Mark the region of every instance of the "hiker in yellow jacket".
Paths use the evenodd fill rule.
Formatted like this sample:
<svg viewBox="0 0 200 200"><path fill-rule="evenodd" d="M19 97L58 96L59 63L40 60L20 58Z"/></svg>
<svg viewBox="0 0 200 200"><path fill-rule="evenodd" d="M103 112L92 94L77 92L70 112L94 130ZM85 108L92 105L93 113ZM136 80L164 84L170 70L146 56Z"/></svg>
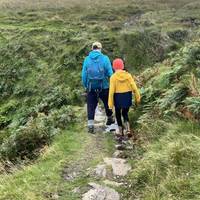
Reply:
<svg viewBox="0 0 200 200"><path fill-rule="evenodd" d="M127 134L130 135L130 127L128 113L130 108L132 104L132 95L134 92L135 100L136 104L139 104L141 99L140 94L133 78L130 73L124 70L124 65L123 60L118 58L113 61L113 68L116 72L111 76L110 81L109 97L108 104L110 109L114 109L112 108L115 107L115 113L119 130L119 135L124 135L124 131L122 120L122 115L124 120L126 131L127 129Z"/></svg>

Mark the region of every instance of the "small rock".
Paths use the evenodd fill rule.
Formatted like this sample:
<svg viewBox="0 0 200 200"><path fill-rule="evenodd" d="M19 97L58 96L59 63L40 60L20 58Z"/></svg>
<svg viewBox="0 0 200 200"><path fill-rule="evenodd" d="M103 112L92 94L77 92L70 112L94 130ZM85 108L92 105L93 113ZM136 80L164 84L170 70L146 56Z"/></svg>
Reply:
<svg viewBox="0 0 200 200"><path fill-rule="evenodd" d="M73 180L78 176L78 173L74 172L68 174L67 173L63 175L64 180L68 181L72 181Z"/></svg>
<svg viewBox="0 0 200 200"><path fill-rule="evenodd" d="M126 150L133 150L133 146L132 145L128 145L127 147L126 145Z"/></svg>
<svg viewBox="0 0 200 200"><path fill-rule="evenodd" d="M115 191L115 190L108 187L99 185L99 184L92 183L88 184L93 188L91 189L86 193L84 195L83 193L82 200L120 200L120 196L118 192Z"/></svg>
<svg viewBox="0 0 200 200"><path fill-rule="evenodd" d="M104 158L104 162L108 165L111 165L112 166L113 174L113 175L118 176L123 176L127 175L128 171L132 170L131 169L131 166L129 165L125 159L115 158Z"/></svg>
<svg viewBox="0 0 200 200"><path fill-rule="evenodd" d="M75 188L71 191L75 194L79 194L80 192L80 188L78 187Z"/></svg>
<svg viewBox="0 0 200 200"><path fill-rule="evenodd" d="M123 140L122 144L129 146L127 145L133 145L133 142L130 140Z"/></svg>
<svg viewBox="0 0 200 200"><path fill-rule="evenodd" d="M56 200L59 199L59 195L58 194L54 194L53 196L52 194L52 199Z"/></svg>
<svg viewBox="0 0 200 200"><path fill-rule="evenodd" d="M96 123L95 125L97 128L101 128L105 126L103 122L99 123Z"/></svg>
<svg viewBox="0 0 200 200"><path fill-rule="evenodd" d="M120 151L118 150L114 152L113 155L114 158L122 158L123 156L123 151Z"/></svg>
<svg viewBox="0 0 200 200"><path fill-rule="evenodd" d="M106 169L106 165L102 164L103 165L98 165L95 170L95 175L97 175L99 177L104 177L105 178L107 173Z"/></svg>
<svg viewBox="0 0 200 200"><path fill-rule="evenodd" d="M118 150L125 150L126 149L125 145L119 144L115 145L115 148Z"/></svg>
<svg viewBox="0 0 200 200"><path fill-rule="evenodd" d="M95 113L95 121L101 123L102 123L102 120L104 123L105 120L105 116L97 106Z"/></svg>

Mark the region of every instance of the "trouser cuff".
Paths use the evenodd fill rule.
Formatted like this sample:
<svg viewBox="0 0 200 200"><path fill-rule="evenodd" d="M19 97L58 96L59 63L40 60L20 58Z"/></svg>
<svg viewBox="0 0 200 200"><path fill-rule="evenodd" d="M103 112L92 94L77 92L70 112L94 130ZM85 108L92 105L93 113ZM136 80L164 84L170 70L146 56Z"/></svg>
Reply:
<svg viewBox="0 0 200 200"><path fill-rule="evenodd" d="M88 120L88 126L94 126L94 120Z"/></svg>

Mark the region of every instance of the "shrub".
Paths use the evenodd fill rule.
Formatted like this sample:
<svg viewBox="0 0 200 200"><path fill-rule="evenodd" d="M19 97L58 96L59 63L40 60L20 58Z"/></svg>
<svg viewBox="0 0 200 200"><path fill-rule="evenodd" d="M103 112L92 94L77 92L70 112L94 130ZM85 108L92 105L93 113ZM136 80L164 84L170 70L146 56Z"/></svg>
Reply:
<svg viewBox="0 0 200 200"><path fill-rule="evenodd" d="M29 121L26 125L26 126L19 127L19 129L13 131L13 132L9 138L5 141L3 143L0 147L0 155L1 159L7 159L13 161L15 161L20 158L21 159L29 158L30 159L37 155L38 150L45 146L46 145L50 142L52 137L56 132L52 128L51 124L47 117L46 117L42 115L37 118L29 120Z"/></svg>
<svg viewBox="0 0 200 200"><path fill-rule="evenodd" d="M10 114L8 113L12 112L16 110L18 105L19 105L19 102L18 102L14 100L10 100L9 102L0 107L0 114L5 115Z"/></svg>
<svg viewBox="0 0 200 200"><path fill-rule="evenodd" d="M164 93L163 97L158 99L157 101L158 105L159 108L163 110L169 109L170 107L175 106L175 107L181 104L188 94L188 88L184 86L180 86L178 85L169 90Z"/></svg>
<svg viewBox="0 0 200 200"><path fill-rule="evenodd" d="M76 121L76 118L77 114L73 108L74 107L68 106L63 106L61 109L52 111L51 114L51 119L53 123L53 126L56 128L65 129L69 123L71 124Z"/></svg>
<svg viewBox="0 0 200 200"><path fill-rule="evenodd" d="M153 78L153 81L154 87L162 89L166 89L171 87L171 83L178 82L181 76L187 72L189 70L187 66L181 65L179 65L175 64L172 68L168 69L157 76Z"/></svg>
<svg viewBox="0 0 200 200"><path fill-rule="evenodd" d="M145 31L140 31L128 33L124 33L122 36L121 41L122 50L121 48L122 53L123 51L122 55L125 55L125 58L127 65L138 69L138 70L142 68L140 67L146 66L148 67L152 65L156 62L162 61L165 57L166 45L164 45L165 41L165 40L161 35L160 31L156 30L143 30Z"/></svg>
<svg viewBox="0 0 200 200"><path fill-rule="evenodd" d="M187 64L189 64L191 66L196 67L200 66L200 49L199 45L194 45L196 46L192 46L188 49Z"/></svg>
<svg viewBox="0 0 200 200"><path fill-rule="evenodd" d="M64 88L60 86L56 86L58 87L51 88L47 91L46 92L45 96L42 100L37 107L37 109L39 112L43 112L47 114L48 114L49 111L54 108L59 108L63 106L63 105L70 104L71 98L69 96L70 92L70 88Z"/></svg>
<svg viewBox="0 0 200 200"><path fill-rule="evenodd" d="M186 97L185 104L186 102L186 107L193 113L196 118L200 119L200 97L188 97L187 99Z"/></svg>
<svg viewBox="0 0 200 200"><path fill-rule="evenodd" d="M23 126L18 127L14 127L10 134L10 136L6 139L4 141L0 147L0 159L7 159L13 161L20 159L27 159L25 158L32 159L38 155L40 149L41 149L46 145L50 143L54 135L58 133L61 129L65 129L68 125L72 125L76 121L78 114L75 109L71 106L63 106L60 110L56 109L49 113L48 117L43 113L38 113L33 109L28 111L33 113L29 117L27 116L24 118L25 122Z"/></svg>
<svg viewBox="0 0 200 200"><path fill-rule="evenodd" d="M186 30L176 30L174 31L168 32L168 36L174 40L178 42L183 42L188 36L188 31Z"/></svg>
<svg viewBox="0 0 200 200"><path fill-rule="evenodd" d="M0 130L6 127L11 121L11 119L7 117L0 115Z"/></svg>

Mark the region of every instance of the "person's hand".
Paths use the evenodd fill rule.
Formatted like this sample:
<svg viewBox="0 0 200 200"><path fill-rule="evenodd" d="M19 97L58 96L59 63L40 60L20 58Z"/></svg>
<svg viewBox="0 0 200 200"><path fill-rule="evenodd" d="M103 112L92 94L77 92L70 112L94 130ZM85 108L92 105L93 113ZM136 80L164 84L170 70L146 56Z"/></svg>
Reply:
<svg viewBox="0 0 200 200"><path fill-rule="evenodd" d="M133 105L134 108L138 108L140 103L140 102L135 101Z"/></svg>
<svg viewBox="0 0 200 200"><path fill-rule="evenodd" d="M109 105L109 109L113 111L113 107L110 107Z"/></svg>
<svg viewBox="0 0 200 200"><path fill-rule="evenodd" d="M87 90L85 90L81 95L81 96L86 97L87 95Z"/></svg>
<svg viewBox="0 0 200 200"><path fill-rule="evenodd" d="M136 106L137 108L140 104L140 101L136 102Z"/></svg>

